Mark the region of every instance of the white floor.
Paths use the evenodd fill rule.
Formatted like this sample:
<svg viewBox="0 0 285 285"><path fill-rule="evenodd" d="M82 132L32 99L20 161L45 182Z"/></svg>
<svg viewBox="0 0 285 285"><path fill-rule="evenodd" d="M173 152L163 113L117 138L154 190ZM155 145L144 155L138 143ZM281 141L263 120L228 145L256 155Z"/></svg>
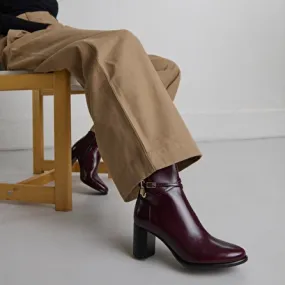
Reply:
<svg viewBox="0 0 285 285"><path fill-rule="evenodd" d="M92 191L80 183L78 176L74 176L74 211L70 213L58 213L48 206L9 204L5 202L0 202L0 285L35 285L124 284L140 285L194 284L266 285L271 284L278 285L285 284L285 139L269 139L267 140L205 143L199 144L204 154L204 159L196 165L185 171L182 176L187 194L198 215L212 234L229 241L241 244L246 248L250 259L248 263L240 267L228 270L204 272L186 270L180 267L163 244L158 243L156 256L146 261L137 261L131 258L132 244L132 219L133 203L123 204L112 182L105 178L111 189L110 194L104 197L95 195ZM27 167L31 161L31 152L0 152L0 181L18 181L31 173L31 167Z"/></svg>

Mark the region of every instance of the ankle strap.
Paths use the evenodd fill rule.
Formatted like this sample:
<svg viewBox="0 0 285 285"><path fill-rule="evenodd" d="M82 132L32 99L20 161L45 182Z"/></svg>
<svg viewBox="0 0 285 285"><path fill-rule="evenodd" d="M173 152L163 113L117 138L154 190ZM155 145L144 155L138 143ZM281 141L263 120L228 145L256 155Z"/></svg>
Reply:
<svg viewBox="0 0 285 285"><path fill-rule="evenodd" d="M147 182L143 181L142 183L141 181L141 187L145 188L146 189L150 189L170 187L180 187L181 185L181 183L180 182L174 183L163 183L151 182Z"/></svg>
<svg viewBox="0 0 285 285"><path fill-rule="evenodd" d="M140 184L140 195L142 198L146 198L147 197L147 193L146 190L149 189L163 188L167 188L165 191L167 192L171 190L175 187L182 187L181 180L179 179L177 183L166 183L148 182L142 181Z"/></svg>

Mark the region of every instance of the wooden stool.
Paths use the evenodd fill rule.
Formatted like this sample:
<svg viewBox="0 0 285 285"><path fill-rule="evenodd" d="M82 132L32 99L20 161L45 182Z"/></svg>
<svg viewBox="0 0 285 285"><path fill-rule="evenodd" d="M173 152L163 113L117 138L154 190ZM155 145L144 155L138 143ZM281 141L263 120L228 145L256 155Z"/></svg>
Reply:
<svg viewBox="0 0 285 285"><path fill-rule="evenodd" d="M0 71L0 91L33 90L33 167L35 176L15 184L10 184L0 183L0 200L17 201L35 203L54 204L57 211L72 211L72 171L76 172L80 171L78 163L72 169L71 158L71 94L84 94L84 90L76 80L66 71L62 71L44 74L37 74L24 71ZM44 137L43 100L44 96L54 96L54 161L44 159ZM108 173L105 164L102 162L99 168L99 173ZM53 181L55 186L44 186Z"/></svg>

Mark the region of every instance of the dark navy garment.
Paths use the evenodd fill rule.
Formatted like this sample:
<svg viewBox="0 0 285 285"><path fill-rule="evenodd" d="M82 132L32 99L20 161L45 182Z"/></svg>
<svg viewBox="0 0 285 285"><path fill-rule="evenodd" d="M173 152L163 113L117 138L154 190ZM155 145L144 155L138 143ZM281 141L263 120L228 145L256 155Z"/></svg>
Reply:
<svg viewBox="0 0 285 285"><path fill-rule="evenodd" d="M57 17L58 11L58 4L57 0L0 0L0 35L6 35L10 29L20 30L24 30L32 32L44 29L48 27L48 24L39 23L28 21L21 19L15 17L26 12L44 11L48 12L55 17Z"/></svg>

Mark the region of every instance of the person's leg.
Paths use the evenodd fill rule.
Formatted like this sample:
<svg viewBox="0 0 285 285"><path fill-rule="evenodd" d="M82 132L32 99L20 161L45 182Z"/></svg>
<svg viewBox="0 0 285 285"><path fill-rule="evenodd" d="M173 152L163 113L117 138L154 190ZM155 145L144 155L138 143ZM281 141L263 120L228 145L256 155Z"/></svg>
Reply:
<svg viewBox="0 0 285 285"><path fill-rule="evenodd" d="M108 187L100 177L97 170L101 159L101 156L96 139L95 130L95 126L93 126L90 132L75 144L72 149L72 160L74 164L78 159L80 166L80 175L81 181L93 189L98 191L102 194L108 194ZM153 55L149 55L150 59L154 67L166 89L171 99L174 100L179 86L180 80L180 70L178 66L173 62L167 59Z"/></svg>
<svg viewBox="0 0 285 285"><path fill-rule="evenodd" d="M88 134L76 143L73 148L72 153L73 163L78 159L80 166L80 175L81 181L87 185L103 194L108 194L108 187L103 181L98 174L97 170L100 162L101 156L96 139L95 130L95 126L93 126ZM154 55L150 55L149 57L154 67L167 91L171 99L174 100L179 86L180 80L180 70L176 63L170 60Z"/></svg>
<svg viewBox="0 0 285 285"><path fill-rule="evenodd" d="M183 191L176 167L182 170L198 160L201 154L173 103L151 61L137 38L128 31L91 31L79 30L68 27L56 27L50 30L27 35L15 41L11 41L4 52L4 61L9 69L26 69L43 72L67 69L74 74L85 88L88 105L94 124L99 147L120 193L125 201L130 201L136 198L140 189L135 215L136 234L135 240L139 245L134 247L143 249L146 235L150 232L161 238L184 263L236 265L246 261L245 252L240 248L212 238L205 230L192 210ZM177 224L183 234L179 239L174 231ZM135 253L137 257L148 257L145 255ZM28 13L31 21L35 13Z"/></svg>

